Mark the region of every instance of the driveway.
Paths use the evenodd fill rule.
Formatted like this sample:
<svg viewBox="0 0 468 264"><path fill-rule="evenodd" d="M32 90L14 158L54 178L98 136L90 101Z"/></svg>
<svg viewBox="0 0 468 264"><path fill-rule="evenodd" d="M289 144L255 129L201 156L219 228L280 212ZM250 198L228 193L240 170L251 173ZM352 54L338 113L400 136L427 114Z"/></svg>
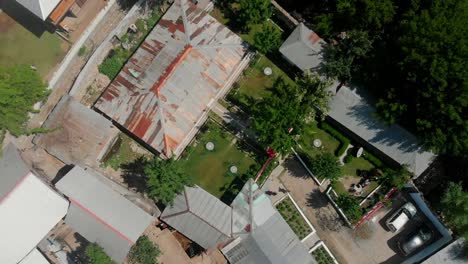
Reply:
<svg viewBox="0 0 468 264"><path fill-rule="evenodd" d="M305 170L299 162L295 158L290 158L284 164L285 170L280 177L280 180L296 201L316 229L319 236L330 249L340 263L360 264L375 263L399 263L399 259L394 257L395 253L387 244L388 236L392 236L390 232L386 232L379 223L373 221L379 222L383 215L386 215L384 211L380 212L375 220L371 221L357 230L353 230L345 226L344 223L327 199L325 195L318 185L310 178Z"/></svg>

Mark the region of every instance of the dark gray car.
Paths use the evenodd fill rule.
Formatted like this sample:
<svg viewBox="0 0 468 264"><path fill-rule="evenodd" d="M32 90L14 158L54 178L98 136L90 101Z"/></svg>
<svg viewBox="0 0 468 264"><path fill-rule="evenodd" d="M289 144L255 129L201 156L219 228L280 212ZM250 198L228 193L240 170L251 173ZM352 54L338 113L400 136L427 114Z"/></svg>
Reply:
<svg viewBox="0 0 468 264"><path fill-rule="evenodd" d="M433 238L434 234L432 230L428 227L425 225L415 231L411 233L407 236L402 241L398 242L398 246L402 254L405 256L410 254L427 243Z"/></svg>

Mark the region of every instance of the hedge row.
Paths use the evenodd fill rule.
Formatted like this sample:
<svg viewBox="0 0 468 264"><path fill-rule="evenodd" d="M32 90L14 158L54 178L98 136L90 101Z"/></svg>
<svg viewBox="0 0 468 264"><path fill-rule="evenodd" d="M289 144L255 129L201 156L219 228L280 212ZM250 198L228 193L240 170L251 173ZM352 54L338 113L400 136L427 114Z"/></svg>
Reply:
<svg viewBox="0 0 468 264"><path fill-rule="evenodd" d="M328 133L340 142L339 148L335 151L335 156L339 157L344 154L344 153L347 149L350 143L349 139L334 128L325 122L320 122L319 124L319 128L320 128Z"/></svg>
<svg viewBox="0 0 468 264"><path fill-rule="evenodd" d="M378 158L366 151L364 151L362 157L371 163L375 166L379 168L380 168L384 167L384 163Z"/></svg>

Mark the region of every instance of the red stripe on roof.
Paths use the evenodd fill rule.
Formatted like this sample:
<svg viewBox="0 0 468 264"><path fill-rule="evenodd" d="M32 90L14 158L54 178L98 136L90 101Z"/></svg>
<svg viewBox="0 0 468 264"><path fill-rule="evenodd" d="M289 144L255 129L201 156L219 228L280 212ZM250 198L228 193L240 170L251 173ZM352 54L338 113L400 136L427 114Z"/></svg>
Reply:
<svg viewBox="0 0 468 264"><path fill-rule="evenodd" d="M123 239L127 241L131 244L133 244L136 242L134 241L133 241L116 229L106 222L100 218L88 209L75 200L71 198L69 198L70 202L76 205L81 209L83 210L89 215L101 223L106 227Z"/></svg>
<svg viewBox="0 0 468 264"><path fill-rule="evenodd" d="M4 197L0 199L0 204L1 204L10 197L13 192L20 186L29 175L33 175L31 174L33 173L29 172L19 180L15 185Z"/></svg>

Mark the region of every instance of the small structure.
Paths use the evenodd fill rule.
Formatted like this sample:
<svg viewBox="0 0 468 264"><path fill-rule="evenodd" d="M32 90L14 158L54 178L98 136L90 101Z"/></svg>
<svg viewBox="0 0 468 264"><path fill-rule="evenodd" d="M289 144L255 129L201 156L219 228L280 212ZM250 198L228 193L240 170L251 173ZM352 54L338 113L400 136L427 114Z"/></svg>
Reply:
<svg viewBox="0 0 468 264"><path fill-rule="evenodd" d="M113 126L112 122L90 109L81 104L68 95L64 95L59 101L44 123L42 127L51 130L50 132L36 135L32 142L43 148L50 154L68 164L79 164L83 166L92 166L98 164L115 141L119 132L117 128Z"/></svg>
<svg viewBox="0 0 468 264"><path fill-rule="evenodd" d="M313 145L317 148L318 148L322 146L322 143L320 139L316 139L313 141Z"/></svg>
<svg viewBox="0 0 468 264"><path fill-rule="evenodd" d="M400 126L396 124L388 126L380 122L375 116L375 109L361 96L354 90L346 86L342 86L335 95L330 104L330 110L327 116L336 124L346 131L358 141L363 144L370 145L370 150L375 149L384 154L390 160L386 160L401 165L407 165L409 171L413 173L416 177L420 176L430 165L435 156L433 153L425 150L419 142L416 137Z"/></svg>
<svg viewBox="0 0 468 264"><path fill-rule="evenodd" d="M233 165L229 168L230 172L234 174L238 172L238 170L237 166Z"/></svg>
<svg viewBox="0 0 468 264"><path fill-rule="evenodd" d="M302 23L300 23L282 45L279 50L284 57L292 64L296 66L303 71L310 70L316 70L320 68L323 61L323 49L326 43L323 39L322 39L314 32L308 28Z"/></svg>
<svg viewBox="0 0 468 264"><path fill-rule="evenodd" d="M56 188L66 195L70 201L70 206L64 222L89 241L98 243L111 258L118 263L122 263L126 257L131 247L151 223L154 218L111 188L106 181L103 176L80 167L76 166L61 179L56 183Z"/></svg>
<svg viewBox="0 0 468 264"><path fill-rule="evenodd" d="M139 138L148 149L164 158L178 157L189 143L207 117L209 109L216 100L227 93L233 82L248 64L247 47L240 38L219 22L190 1L176 0L167 11L110 85L106 89L95 104L95 109L119 124L128 132Z"/></svg>
<svg viewBox="0 0 468 264"><path fill-rule="evenodd" d="M220 248L222 252L231 264L266 263L285 264L292 263L311 264L316 262L286 222L276 210L269 199L252 179L249 179L232 203L230 207L199 187L186 187L183 193L177 196L173 205L166 208L161 217L162 220L201 246L206 249L216 247Z"/></svg>
<svg viewBox="0 0 468 264"><path fill-rule="evenodd" d="M263 72L265 72L263 73L267 76L270 76L272 73L272 69L269 67L265 67Z"/></svg>
<svg viewBox="0 0 468 264"><path fill-rule="evenodd" d="M183 192L175 198L173 205L166 208L161 215L160 219L177 230L184 235L202 247L206 249L218 247L231 238L231 208L209 193L198 186L192 187L185 187Z"/></svg>
<svg viewBox="0 0 468 264"><path fill-rule="evenodd" d="M205 148L209 151L213 151L215 147L215 146L213 142L208 142L207 144L206 142Z"/></svg>
<svg viewBox="0 0 468 264"><path fill-rule="evenodd" d="M34 174L22 160L18 151L14 145L8 144L3 151L3 155L0 159L0 232L1 235L0 244L1 251L0 256L0 263L40 264L44 263L48 263L41 254L37 251L36 246L65 215L68 207L68 202Z"/></svg>

